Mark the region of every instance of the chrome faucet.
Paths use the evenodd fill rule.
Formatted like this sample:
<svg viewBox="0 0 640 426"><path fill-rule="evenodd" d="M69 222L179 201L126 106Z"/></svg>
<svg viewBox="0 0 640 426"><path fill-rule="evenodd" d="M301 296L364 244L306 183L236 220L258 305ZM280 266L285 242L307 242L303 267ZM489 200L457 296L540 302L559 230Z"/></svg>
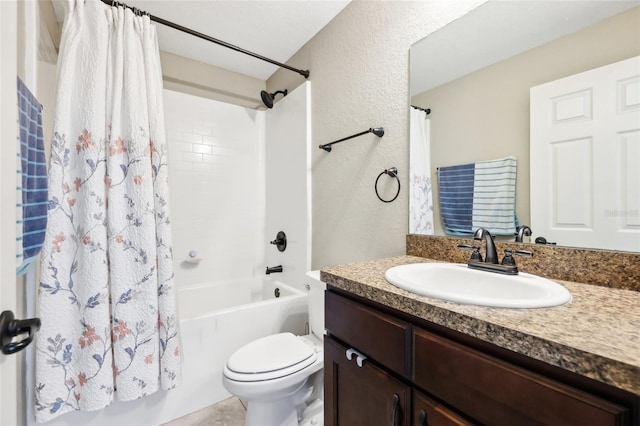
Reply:
<svg viewBox="0 0 640 426"><path fill-rule="evenodd" d="M530 236L532 235L532 231L530 227L526 225L523 225L518 227L515 234L513 234L517 237L515 238L515 242L519 242L522 243L523 241L523 237L526 236Z"/></svg>
<svg viewBox="0 0 640 426"><path fill-rule="evenodd" d="M490 233L487 229L483 228L478 228L474 235L474 240L482 240L484 237L485 243L485 263L498 264L498 257L495 245L492 237Z"/></svg>

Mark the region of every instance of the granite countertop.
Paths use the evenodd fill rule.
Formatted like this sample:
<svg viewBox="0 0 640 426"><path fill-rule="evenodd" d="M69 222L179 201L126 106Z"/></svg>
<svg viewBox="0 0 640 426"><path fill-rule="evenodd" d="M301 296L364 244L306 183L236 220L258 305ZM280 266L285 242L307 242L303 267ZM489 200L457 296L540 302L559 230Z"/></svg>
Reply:
<svg viewBox="0 0 640 426"><path fill-rule="evenodd" d="M435 261L415 256L400 256L391 258L328 267L321 270L321 280L330 285L397 310L452 329L504 348L640 395L640 292L615 289L566 281L554 280L567 288L574 298L570 303L556 307L539 309L516 309L494 308L453 303L414 294L391 285L383 277L388 268L402 264Z"/></svg>

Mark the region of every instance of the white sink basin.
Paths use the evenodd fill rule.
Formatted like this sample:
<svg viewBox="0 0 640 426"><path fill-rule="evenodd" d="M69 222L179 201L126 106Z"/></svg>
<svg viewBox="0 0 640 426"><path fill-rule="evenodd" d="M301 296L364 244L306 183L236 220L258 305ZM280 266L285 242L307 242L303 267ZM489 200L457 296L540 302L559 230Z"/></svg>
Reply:
<svg viewBox="0 0 640 426"><path fill-rule="evenodd" d="M521 272L517 275L513 276L471 269L465 264L437 263L417 263L392 267L386 271L385 278L388 282L398 287L413 293L443 300L460 303L494 307L515 308L537 308L557 306L571 301L571 294L567 289L559 284L544 278Z"/></svg>

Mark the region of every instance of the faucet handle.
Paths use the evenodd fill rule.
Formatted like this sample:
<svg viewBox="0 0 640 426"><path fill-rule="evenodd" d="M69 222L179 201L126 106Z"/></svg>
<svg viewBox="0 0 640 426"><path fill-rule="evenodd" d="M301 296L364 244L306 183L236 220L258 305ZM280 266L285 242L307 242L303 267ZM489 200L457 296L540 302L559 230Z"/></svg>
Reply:
<svg viewBox="0 0 640 426"><path fill-rule="evenodd" d="M457 248L464 250L474 250L472 249L477 248L477 246L465 244L460 244L456 246L458 247Z"/></svg>
<svg viewBox="0 0 640 426"><path fill-rule="evenodd" d="M483 261L482 257L480 253L480 248L481 247L473 245L461 244L457 246L460 249L465 250L472 251L471 258L470 256L470 261L481 262Z"/></svg>
<svg viewBox="0 0 640 426"><path fill-rule="evenodd" d="M516 250L506 249L504 256L501 262L501 265L512 266L517 266L513 255L524 257L533 257L533 253L529 251L521 250Z"/></svg>
<svg viewBox="0 0 640 426"><path fill-rule="evenodd" d="M283 231L279 231L276 236L276 240L270 241L270 244L278 246L277 247L278 251L283 252L286 250L287 246L287 239L286 235Z"/></svg>
<svg viewBox="0 0 640 426"><path fill-rule="evenodd" d="M501 265L510 266L515 266L516 264L514 259L512 255L513 255L513 250L507 249L506 249L504 253L505 253L503 258L501 262Z"/></svg>

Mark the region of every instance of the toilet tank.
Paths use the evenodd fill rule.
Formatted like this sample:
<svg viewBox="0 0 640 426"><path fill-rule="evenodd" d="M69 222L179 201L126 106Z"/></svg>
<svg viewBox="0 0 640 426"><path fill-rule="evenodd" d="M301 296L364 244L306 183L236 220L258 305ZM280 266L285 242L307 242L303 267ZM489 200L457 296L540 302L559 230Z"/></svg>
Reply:
<svg viewBox="0 0 640 426"><path fill-rule="evenodd" d="M310 333L314 334L318 339L323 339L324 333L324 293L326 289L326 284L320 281L320 271L318 270L306 272L305 287L308 293L309 321Z"/></svg>

